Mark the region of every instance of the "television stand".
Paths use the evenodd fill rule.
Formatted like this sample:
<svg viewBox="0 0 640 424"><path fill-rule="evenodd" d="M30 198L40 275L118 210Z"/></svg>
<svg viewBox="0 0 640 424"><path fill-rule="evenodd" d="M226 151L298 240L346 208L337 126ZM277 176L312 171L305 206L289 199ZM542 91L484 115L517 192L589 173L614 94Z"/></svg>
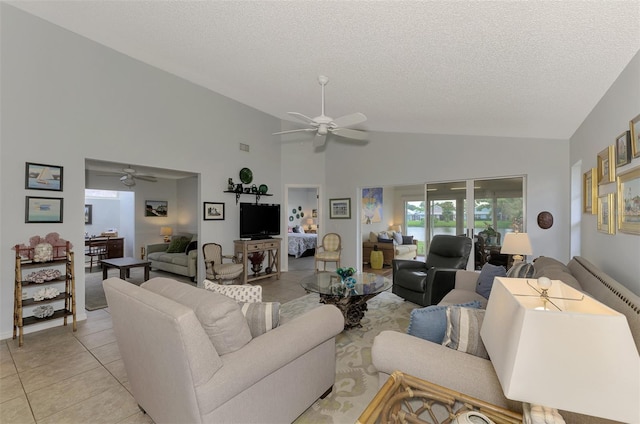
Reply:
<svg viewBox="0 0 640 424"><path fill-rule="evenodd" d="M243 264L244 268L242 276L242 284L274 276L279 280L281 275L280 264L280 254L281 238L268 238L259 240L234 240L234 256L238 258L238 262ZM265 252L265 265L256 276L251 269L251 262L248 256L257 252ZM270 268L270 273L266 273L266 268Z"/></svg>
<svg viewBox="0 0 640 424"><path fill-rule="evenodd" d="M272 237L267 235L256 235L251 237L251 240L255 241L256 240L265 240L272 239Z"/></svg>

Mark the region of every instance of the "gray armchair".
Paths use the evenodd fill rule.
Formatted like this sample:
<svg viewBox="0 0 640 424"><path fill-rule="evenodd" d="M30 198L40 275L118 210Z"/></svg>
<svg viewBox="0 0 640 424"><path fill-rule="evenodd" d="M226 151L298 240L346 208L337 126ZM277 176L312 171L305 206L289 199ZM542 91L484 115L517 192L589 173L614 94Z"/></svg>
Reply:
<svg viewBox="0 0 640 424"><path fill-rule="evenodd" d="M401 297L422 306L437 304L455 286L455 272L449 272L454 269L465 269L472 247L472 242L470 238L463 236L435 235L432 239L427 257L425 262L409 260L393 260L392 264L393 270L393 283L392 292Z"/></svg>

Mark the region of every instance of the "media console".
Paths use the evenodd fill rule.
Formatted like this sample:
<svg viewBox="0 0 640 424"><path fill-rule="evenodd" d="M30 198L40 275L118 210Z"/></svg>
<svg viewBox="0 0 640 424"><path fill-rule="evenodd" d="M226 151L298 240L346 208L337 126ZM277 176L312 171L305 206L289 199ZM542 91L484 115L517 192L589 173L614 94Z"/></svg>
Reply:
<svg viewBox="0 0 640 424"><path fill-rule="evenodd" d="M278 280L281 276L280 263L280 254L281 238L269 238L258 240L234 240L234 254L240 263L243 263L244 267L242 278L242 285L252 281L268 278L275 275ZM257 275L252 274L250 261L248 256L255 252L265 252L266 267ZM266 268L270 268L271 273L266 273Z"/></svg>

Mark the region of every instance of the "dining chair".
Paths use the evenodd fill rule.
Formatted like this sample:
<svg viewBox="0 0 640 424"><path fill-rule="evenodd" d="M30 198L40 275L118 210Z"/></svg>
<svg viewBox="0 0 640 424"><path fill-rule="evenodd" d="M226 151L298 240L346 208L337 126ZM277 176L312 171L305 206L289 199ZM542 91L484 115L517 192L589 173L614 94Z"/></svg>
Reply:
<svg viewBox="0 0 640 424"><path fill-rule="evenodd" d="M230 283L241 275L244 270L244 265L241 263L237 263L237 259L235 256L225 255L222 254L222 245L215 243L207 243L202 246L206 271L206 278L210 280L216 281L220 284ZM233 261L224 263L224 259Z"/></svg>
<svg viewBox="0 0 640 424"><path fill-rule="evenodd" d="M91 239L89 240L89 244L85 246L85 256L89 258L84 261L89 262L90 266L89 272L91 273L93 265L95 259L97 265L99 264L101 267L101 260L106 259L108 252L108 238L99 240Z"/></svg>
<svg viewBox="0 0 640 424"><path fill-rule="evenodd" d="M336 233L327 233L322 239L322 244L316 247L315 262L315 272L318 272L318 262L323 262L323 270L326 270L326 262L336 262L336 268L340 268L341 244L341 237Z"/></svg>

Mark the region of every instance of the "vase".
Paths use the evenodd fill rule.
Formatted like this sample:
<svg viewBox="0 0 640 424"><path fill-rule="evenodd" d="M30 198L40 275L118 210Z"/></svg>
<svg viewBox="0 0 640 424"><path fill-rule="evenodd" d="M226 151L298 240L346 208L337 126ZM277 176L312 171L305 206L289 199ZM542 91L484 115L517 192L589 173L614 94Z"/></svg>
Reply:
<svg viewBox="0 0 640 424"><path fill-rule="evenodd" d="M254 263L256 264L252 264L252 268L251 268L254 274L254 276L257 276L262 269L262 263Z"/></svg>

